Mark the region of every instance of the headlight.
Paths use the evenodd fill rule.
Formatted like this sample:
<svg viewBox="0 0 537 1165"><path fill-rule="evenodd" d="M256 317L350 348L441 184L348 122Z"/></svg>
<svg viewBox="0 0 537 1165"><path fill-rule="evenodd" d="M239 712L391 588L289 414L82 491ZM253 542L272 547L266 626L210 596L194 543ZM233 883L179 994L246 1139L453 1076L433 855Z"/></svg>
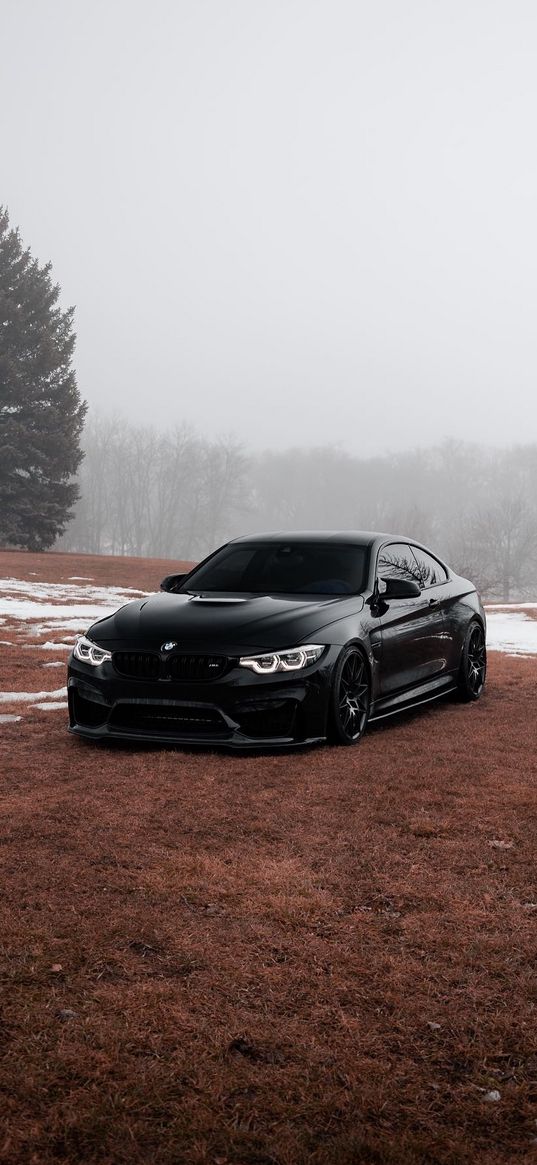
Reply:
<svg viewBox="0 0 537 1165"><path fill-rule="evenodd" d="M240 657L239 665L250 669L259 674L269 674L299 670L316 661L324 650L324 645L307 645L291 649L286 649L282 651L246 657Z"/></svg>
<svg viewBox="0 0 537 1165"><path fill-rule="evenodd" d="M110 652L104 650L99 647L90 640L84 636L79 636L75 643L73 651L74 657L79 660L94 666L98 666L104 662L111 660L112 656Z"/></svg>

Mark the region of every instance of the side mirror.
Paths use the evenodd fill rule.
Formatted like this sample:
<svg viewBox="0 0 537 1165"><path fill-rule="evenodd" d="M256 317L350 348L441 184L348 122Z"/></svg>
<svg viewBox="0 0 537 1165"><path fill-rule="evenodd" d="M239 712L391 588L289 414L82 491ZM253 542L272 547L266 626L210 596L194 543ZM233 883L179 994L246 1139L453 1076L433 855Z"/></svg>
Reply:
<svg viewBox="0 0 537 1165"><path fill-rule="evenodd" d="M177 587L187 576L184 574L173 574L165 577L160 584L160 589L164 591L173 593Z"/></svg>
<svg viewBox="0 0 537 1165"><path fill-rule="evenodd" d="M409 580L397 578L380 578L379 597L381 600L388 601L392 599L417 597L421 594L421 590L417 582ZM385 583L385 589L381 586Z"/></svg>

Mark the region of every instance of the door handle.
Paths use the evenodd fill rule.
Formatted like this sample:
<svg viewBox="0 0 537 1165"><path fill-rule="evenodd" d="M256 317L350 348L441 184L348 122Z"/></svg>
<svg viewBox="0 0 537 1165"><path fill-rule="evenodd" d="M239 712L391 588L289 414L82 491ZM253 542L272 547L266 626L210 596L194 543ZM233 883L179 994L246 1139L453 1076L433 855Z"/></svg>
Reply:
<svg viewBox="0 0 537 1165"><path fill-rule="evenodd" d="M440 600L434 597L429 600L429 606L432 607L436 607L440 605Z"/></svg>

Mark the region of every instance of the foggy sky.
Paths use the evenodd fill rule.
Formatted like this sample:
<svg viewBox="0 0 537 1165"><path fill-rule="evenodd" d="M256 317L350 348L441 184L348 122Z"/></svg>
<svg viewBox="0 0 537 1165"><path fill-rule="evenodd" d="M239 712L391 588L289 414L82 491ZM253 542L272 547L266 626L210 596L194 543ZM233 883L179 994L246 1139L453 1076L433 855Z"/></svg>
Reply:
<svg viewBox="0 0 537 1165"><path fill-rule="evenodd" d="M230 431L256 448L336 442L365 455L435 442L449 436L502 444L537 439L537 6L533 0L145 0L0 0L2 48L0 198L37 258L51 261L66 304L76 303L76 365L81 393L95 406L166 426L185 419L209 435Z"/></svg>

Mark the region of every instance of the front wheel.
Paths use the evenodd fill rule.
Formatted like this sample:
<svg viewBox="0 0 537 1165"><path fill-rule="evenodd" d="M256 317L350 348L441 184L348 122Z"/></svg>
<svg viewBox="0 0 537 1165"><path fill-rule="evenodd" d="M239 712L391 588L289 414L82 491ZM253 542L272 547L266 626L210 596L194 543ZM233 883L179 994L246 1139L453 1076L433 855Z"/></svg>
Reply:
<svg viewBox="0 0 537 1165"><path fill-rule="evenodd" d="M351 745L358 742L364 733L369 715L371 696L371 686L368 668L364 655L357 647L350 646L343 651L335 668L330 698L329 739L334 744Z"/></svg>
<svg viewBox="0 0 537 1165"><path fill-rule="evenodd" d="M466 702L474 701L478 699L483 691L486 674L486 646L484 629L480 623L472 622L467 631L463 647L457 683L457 688L460 699Z"/></svg>

